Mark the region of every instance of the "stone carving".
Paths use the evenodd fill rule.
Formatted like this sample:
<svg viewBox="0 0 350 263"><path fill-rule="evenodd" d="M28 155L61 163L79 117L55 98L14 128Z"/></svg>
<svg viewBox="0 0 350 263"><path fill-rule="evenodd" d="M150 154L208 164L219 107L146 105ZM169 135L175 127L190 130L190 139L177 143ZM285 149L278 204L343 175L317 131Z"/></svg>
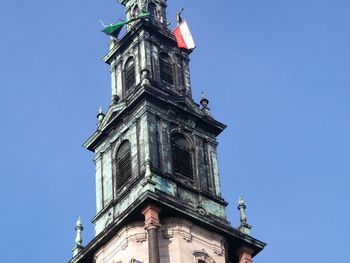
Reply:
<svg viewBox="0 0 350 263"><path fill-rule="evenodd" d="M174 237L174 230L172 229L165 229L167 230L163 230L162 233L162 237L165 239L170 239Z"/></svg>
<svg viewBox="0 0 350 263"><path fill-rule="evenodd" d="M198 206L197 209L198 213L202 216L206 216L207 214L206 210L201 206Z"/></svg>
<svg viewBox="0 0 350 263"><path fill-rule="evenodd" d="M192 242L192 234L188 232L181 230L180 233L184 241L185 240L187 242Z"/></svg>
<svg viewBox="0 0 350 263"><path fill-rule="evenodd" d="M222 255L223 257L223 248L216 245L213 245L213 250L216 255L221 257Z"/></svg>
<svg viewBox="0 0 350 263"><path fill-rule="evenodd" d="M125 250L127 248L128 244L128 239L127 238L121 242L120 246L122 250Z"/></svg>
<svg viewBox="0 0 350 263"><path fill-rule="evenodd" d="M147 236L145 231L144 233L140 233L136 234L135 235L136 242L141 243L146 241L147 240Z"/></svg>
<svg viewBox="0 0 350 263"><path fill-rule="evenodd" d="M195 261L193 262L199 262L197 261L202 260L209 263L215 263L215 262L203 248L201 251L199 250L193 252L193 254Z"/></svg>

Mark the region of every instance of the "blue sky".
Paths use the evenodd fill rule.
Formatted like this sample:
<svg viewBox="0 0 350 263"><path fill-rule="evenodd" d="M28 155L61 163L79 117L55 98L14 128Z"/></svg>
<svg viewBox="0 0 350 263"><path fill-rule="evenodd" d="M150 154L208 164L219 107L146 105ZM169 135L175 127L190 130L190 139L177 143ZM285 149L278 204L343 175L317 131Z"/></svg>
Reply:
<svg viewBox="0 0 350 263"><path fill-rule="evenodd" d="M348 238L350 217L349 207L350 135L350 47L350 2L345 0L237 0L201 1L169 0L168 15L174 25L175 11L183 7L198 47L191 56L192 86L195 100L199 101L201 90L207 93L213 115L229 126L220 137L219 156L223 195L230 204L227 210L229 219L233 225L239 225L237 201L240 194L246 198L248 222L253 225L253 235L269 244L254 262L262 263L281 262L290 263L343 261L349 244ZM74 238L74 223L79 215L83 217L85 243L93 237L93 229L90 221L95 211L94 167L91 154L80 146L95 129L97 109L100 105L108 107L110 95L109 67L100 60L107 51L108 38L101 33L98 18L108 23L123 17L123 9L114 1L84 1L2 0L0 4L0 112L2 145L0 149L0 224L2 228L0 242L2 262L26 262L47 263L64 262L70 259Z"/></svg>

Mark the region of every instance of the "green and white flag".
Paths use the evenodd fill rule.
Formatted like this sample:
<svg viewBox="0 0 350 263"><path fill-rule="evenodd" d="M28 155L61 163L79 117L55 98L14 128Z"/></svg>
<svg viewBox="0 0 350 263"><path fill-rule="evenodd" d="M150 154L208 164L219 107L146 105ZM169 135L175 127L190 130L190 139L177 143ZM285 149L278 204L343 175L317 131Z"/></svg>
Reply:
<svg viewBox="0 0 350 263"><path fill-rule="evenodd" d="M106 26L102 31L103 32L106 34L116 38L118 38L118 36L123 27L123 26L140 19L148 18L150 14L148 12L144 11L141 14L134 18L128 19L130 20L120 22L115 24L111 24L110 26Z"/></svg>

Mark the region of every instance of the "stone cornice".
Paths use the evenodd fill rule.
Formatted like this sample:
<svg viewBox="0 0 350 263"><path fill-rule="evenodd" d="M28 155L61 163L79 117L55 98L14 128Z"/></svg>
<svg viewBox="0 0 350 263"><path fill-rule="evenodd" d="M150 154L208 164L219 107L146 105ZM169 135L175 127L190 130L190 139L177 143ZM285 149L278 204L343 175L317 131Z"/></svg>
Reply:
<svg viewBox="0 0 350 263"><path fill-rule="evenodd" d="M153 202L161 207L165 206L169 209L173 209L177 214L186 216L194 223L210 231L212 231L224 236L232 249L236 250L243 245L253 250L253 257L264 248L266 244L250 236L245 235L236 229L226 225L210 220L210 218L202 217L195 213L190 211L180 204L167 200L160 196L150 192L146 192L141 196L139 197L137 206L131 206L126 210L111 224L98 235L75 257L68 262L71 263L82 263L87 261L85 260L92 260L95 252L115 236L116 231L118 231L131 213L137 210L137 211L146 203Z"/></svg>
<svg viewBox="0 0 350 263"><path fill-rule="evenodd" d="M121 108L115 115L111 115L110 119L105 118L107 120L103 127L100 128L102 129L97 131L82 145L86 148L92 151L95 149L96 145L108 135L106 132L108 130L117 122L122 120L125 115L130 113L140 101L144 100L147 98L167 105L168 108L170 105L177 108L177 111L193 116L198 122L199 124L202 123L204 127L213 129L213 131L216 136L220 134L227 126L213 119L204 117L204 116L193 110L193 108L196 104L192 102L190 103L188 109L174 100L174 96L165 96L157 94L157 90L151 86L144 85L136 90L134 96L130 97L126 102L125 107ZM193 99L185 98L184 103L187 103ZM178 98L182 98L179 95Z"/></svg>

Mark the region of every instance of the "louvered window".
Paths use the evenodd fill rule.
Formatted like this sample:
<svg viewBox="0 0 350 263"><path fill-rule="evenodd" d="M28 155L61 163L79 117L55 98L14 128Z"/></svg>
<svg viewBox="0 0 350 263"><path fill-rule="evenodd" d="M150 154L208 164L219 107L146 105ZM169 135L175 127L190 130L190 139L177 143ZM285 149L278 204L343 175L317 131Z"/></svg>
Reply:
<svg viewBox="0 0 350 263"><path fill-rule="evenodd" d="M131 177L131 149L130 144L127 140L121 144L121 145L118 150L116 158L116 180L117 188L119 188L123 186Z"/></svg>
<svg viewBox="0 0 350 263"><path fill-rule="evenodd" d="M186 139L181 135L180 134L176 134L176 135L172 137L172 151L173 163L174 171L175 175L180 175L190 179L193 179L193 172L192 155L187 143Z"/></svg>
<svg viewBox="0 0 350 263"><path fill-rule="evenodd" d="M172 85L174 84L173 69L169 55L165 54L166 53L161 53L160 56L160 74L161 80L166 82Z"/></svg>
<svg viewBox="0 0 350 263"><path fill-rule="evenodd" d="M130 89L131 88L135 85L136 80L135 71L135 67L134 60L133 58L129 58L125 66L125 84L126 90Z"/></svg>
<svg viewBox="0 0 350 263"><path fill-rule="evenodd" d="M156 23L157 21L157 9L156 4L152 3L150 3L148 9L148 11L150 15L150 20L152 23Z"/></svg>

